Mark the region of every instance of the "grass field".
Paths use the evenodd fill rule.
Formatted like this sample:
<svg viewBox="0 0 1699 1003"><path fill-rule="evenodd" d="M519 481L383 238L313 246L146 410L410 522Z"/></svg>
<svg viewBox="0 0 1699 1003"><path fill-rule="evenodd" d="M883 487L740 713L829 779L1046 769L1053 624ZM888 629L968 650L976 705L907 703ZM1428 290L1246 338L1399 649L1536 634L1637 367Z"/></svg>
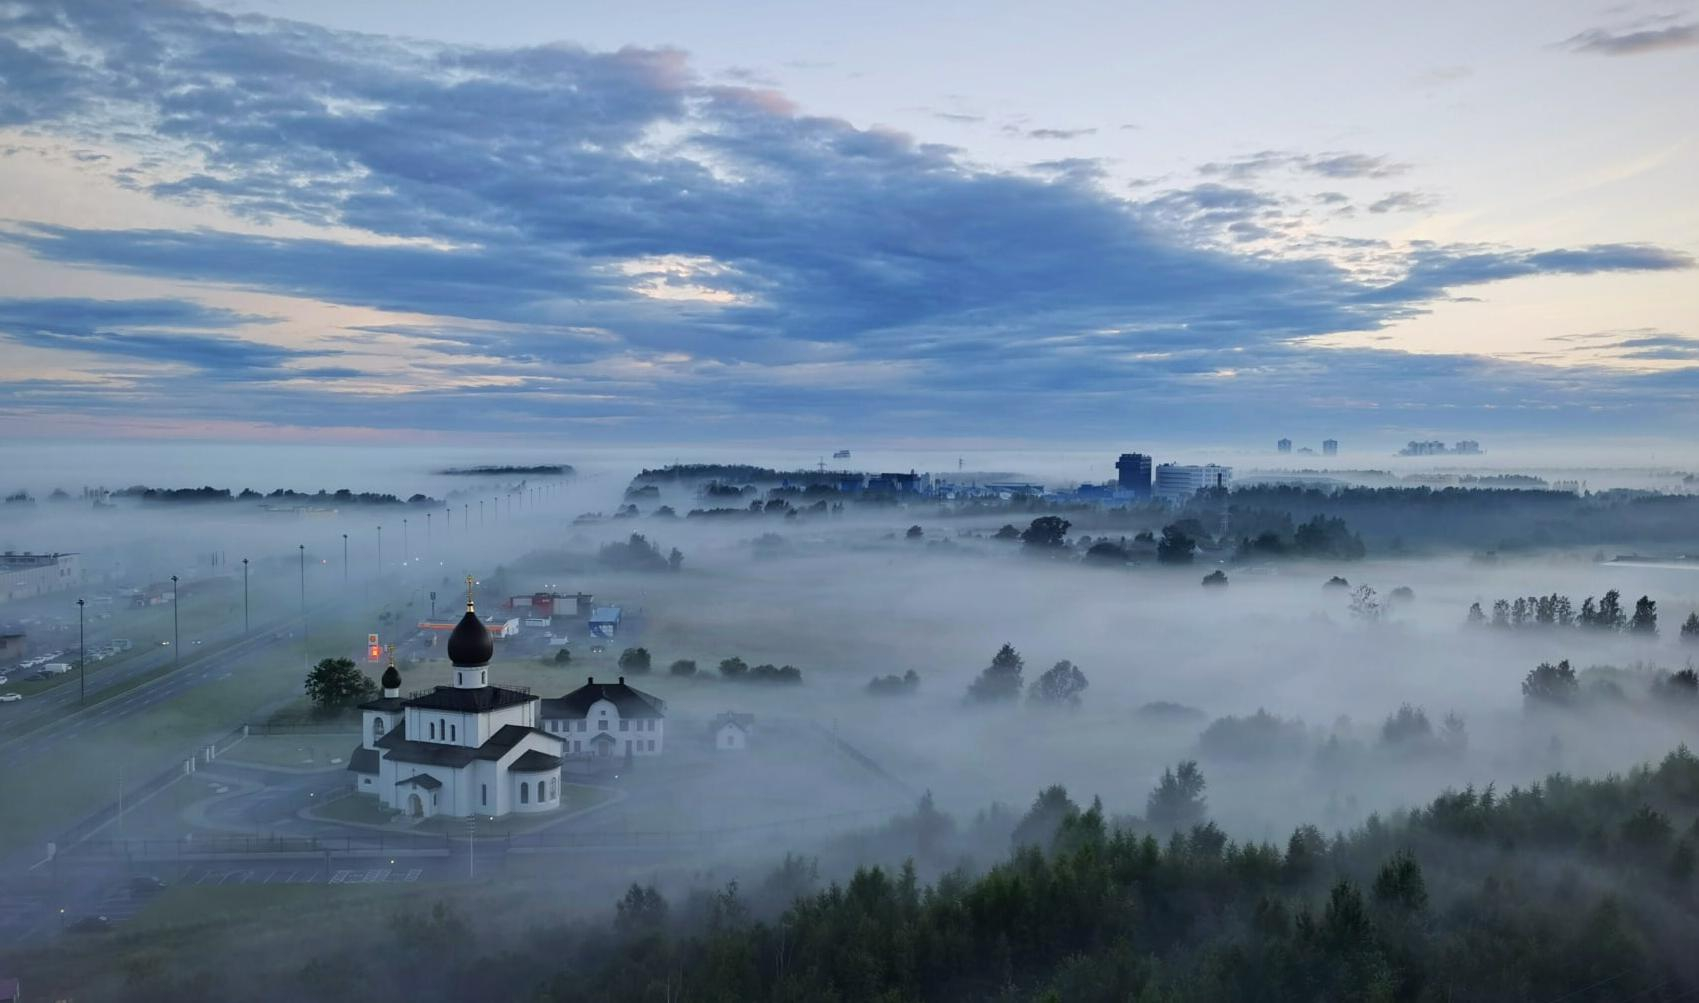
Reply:
<svg viewBox="0 0 1699 1003"><path fill-rule="evenodd" d="M344 768L349 753L361 740L357 731L342 733L283 735L250 735L219 758L228 761L261 766L303 770Z"/></svg>

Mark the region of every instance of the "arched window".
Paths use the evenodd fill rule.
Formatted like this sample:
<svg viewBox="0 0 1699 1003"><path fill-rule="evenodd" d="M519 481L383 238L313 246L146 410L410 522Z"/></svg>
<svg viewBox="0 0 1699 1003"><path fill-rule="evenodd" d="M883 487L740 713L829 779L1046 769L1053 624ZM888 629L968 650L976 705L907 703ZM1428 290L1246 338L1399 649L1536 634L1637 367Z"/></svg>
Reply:
<svg viewBox="0 0 1699 1003"><path fill-rule="evenodd" d="M488 804L488 797L487 784L480 784L481 802L484 806Z"/></svg>
<svg viewBox="0 0 1699 1003"><path fill-rule="evenodd" d="M372 727L372 739L374 742L383 736L385 730L382 717L374 717Z"/></svg>
<svg viewBox="0 0 1699 1003"><path fill-rule="evenodd" d="M551 778L549 782L550 790L550 798L552 800L558 797L558 778Z"/></svg>
<svg viewBox="0 0 1699 1003"><path fill-rule="evenodd" d="M429 731L429 736L431 740L435 740L436 736L436 726L434 722L430 722L428 725Z"/></svg>
<svg viewBox="0 0 1699 1003"><path fill-rule="evenodd" d="M522 782L520 790L520 803L523 804L529 803L529 787L528 783Z"/></svg>
<svg viewBox="0 0 1699 1003"><path fill-rule="evenodd" d="M457 725L450 725L450 741L457 741Z"/></svg>

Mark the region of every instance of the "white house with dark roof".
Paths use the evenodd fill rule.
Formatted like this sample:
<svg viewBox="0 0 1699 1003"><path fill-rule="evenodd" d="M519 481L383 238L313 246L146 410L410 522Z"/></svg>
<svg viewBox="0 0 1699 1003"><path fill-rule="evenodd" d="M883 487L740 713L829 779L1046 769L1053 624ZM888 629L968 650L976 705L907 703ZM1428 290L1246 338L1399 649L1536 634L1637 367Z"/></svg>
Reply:
<svg viewBox="0 0 1699 1003"><path fill-rule="evenodd" d="M563 740L565 755L605 758L617 756L659 756L664 750L665 701L628 685L622 675L615 683L597 683L592 676L585 685L557 699L546 699L541 702L541 726L545 732Z"/></svg>
<svg viewBox="0 0 1699 1003"><path fill-rule="evenodd" d="M714 748L720 751L738 751L747 750L755 719L753 714L726 711L716 716L709 724L709 736Z"/></svg>
<svg viewBox="0 0 1699 1003"><path fill-rule="evenodd" d="M400 675L392 661L382 678L382 697L362 705L362 742L349 758L357 792L375 794L382 804L417 818L441 815L458 818L544 812L559 808L563 740L539 728L540 699L523 690L488 685L488 664L494 653L489 630L476 615L469 580L467 611L448 639L447 652L454 671L454 684L404 698L399 695Z"/></svg>

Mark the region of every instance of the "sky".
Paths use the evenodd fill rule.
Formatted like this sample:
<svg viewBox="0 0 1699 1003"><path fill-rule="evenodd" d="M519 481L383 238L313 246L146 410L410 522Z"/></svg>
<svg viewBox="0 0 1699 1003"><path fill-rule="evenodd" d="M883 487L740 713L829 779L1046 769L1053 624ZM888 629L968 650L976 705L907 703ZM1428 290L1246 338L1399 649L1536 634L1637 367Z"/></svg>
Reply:
<svg viewBox="0 0 1699 1003"><path fill-rule="evenodd" d="M1317 439L1681 440L1699 425L1699 11L1694 4L1436 3L1405 8L1358 4L688 3L400 2L44 3L0 1L0 434L20 438L233 438L379 442L461 436L619 442L1029 442Z"/></svg>

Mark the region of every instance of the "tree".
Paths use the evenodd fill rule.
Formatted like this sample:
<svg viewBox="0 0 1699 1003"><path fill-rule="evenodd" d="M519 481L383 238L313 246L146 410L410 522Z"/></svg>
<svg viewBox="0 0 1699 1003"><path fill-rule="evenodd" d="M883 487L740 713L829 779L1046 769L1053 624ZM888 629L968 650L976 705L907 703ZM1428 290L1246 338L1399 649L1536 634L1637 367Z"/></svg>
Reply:
<svg viewBox="0 0 1699 1003"><path fill-rule="evenodd" d="M1630 633L1653 638L1657 633L1657 618L1656 603L1647 596L1643 596L1636 602L1635 611L1627 628Z"/></svg>
<svg viewBox="0 0 1699 1003"><path fill-rule="evenodd" d="M1078 806L1072 801L1064 787L1060 785L1053 785L1040 792L1029 810L1016 826L1010 838L1014 847L1033 846L1048 850L1065 819L1078 813Z"/></svg>
<svg viewBox="0 0 1699 1003"><path fill-rule="evenodd" d="M1568 706L1574 702L1579 692L1579 686L1575 674L1568 661L1564 660L1557 664L1543 663L1530 671L1521 686L1526 706L1531 709L1541 706Z"/></svg>
<svg viewBox="0 0 1699 1003"><path fill-rule="evenodd" d="M306 677L305 692L316 708L322 711L332 711L345 708L371 698L377 694L376 684L359 670L351 659L343 658L325 658L315 665Z"/></svg>
<svg viewBox="0 0 1699 1003"><path fill-rule="evenodd" d="M641 647L626 648L619 657L618 665L621 670L630 674L647 674L651 668L651 655L645 648Z"/></svg>
<svg viewBox="0 0 1699 1003"><path fill-rule="evenodd" d="M1202 585L1206 587L1224 587L1228 585L1228 577L1223 570L1218 569L1213 571L1202 579Z"/></svg>
<svg viewBox="0 0 1699 1003"><path fill-rule="evenodd" d="M1692 612L1682 626L1680 632L1680 636L1683 641L1689 643L1699 643L1699 612Z"/></svg>
<svg viewBox="0 0 1699 1003"><path fill-rule="evenodd" d="M1467 614L1466 622L1472 626L1483 626L1486 622L1486 617L1479 601L1472 603Z"/></svg>
<svg viewBox="0 0 1699 1003"><path fill-rule="evenodd" d="M1427 907L1428 895L1420 866L1408 849L1397 853L1382 867L1375 880L1373 887L1374 896L1377 901L1400 911L1411 913L1421 912Z"/></svg>
<svg viewBox="0 0 1699 1003"><path fill-rule="evenodd" d="M915 692L918 688L920 678L915 670L909 669L902 675L891 674L872 678L866 688L870 694L883 696L892 695L906 695Z"/></svg>
<svg viewBox="0 0 1699 1003"><path fill-rule="evenodd" d="M718 666L718 670L723 678L734 681L745 677L749 671L749 666L740 658L734 656L722 660Z"/></svg>
<svg viewBox="0 0 1699 1003"><path fill-rule="evenodd" d="M694 660L680 659L672 663L669 669L670 675L678 677L686 677L695 675L697 671L697 665Z"/></svg>
<svg viewBox="0 0 1699 1003"><path fill-rule="evenodd" d="M1020 695L1023 685L1022 673L1025 662L1010 644L1005 643L994 657L991 663L970 685L967 695L970 702L990 703L1016 699Z"/></svg>
<svg viewBox="0 0 1699 1003"><path fill-rule="evenodd" d="M633 882L623 898L617 903L614 924L616 931L628 936L656 932L665 925L669 905L653 885L641 886Z"/></svg>
<svg viewBox="0 0 1699 1003"><path fill-rule="evenodd" d="M1130 557L1128 551L1117 542L1104 539L1092 544L1087 551L1084 558L1086 563L1108 566L1121 566L1126 564Z"/></svg>
<svg viewBox="0 0 1699 1003"><path fill-rule="evenodd" d="M1165 770L1162 777L1147 799L1146 820L1157 832L1169 832L1185 829L1204 821L1207 806L1204 794L1206 783L1195 759L1179 763L1175 768Z"/></svg>
<svg viewBox="0 0 1699 1003"><path fill-rule="evenodd" d="M553 657L554 663L563 665L571 662L571 655L568 648L562 646Z"/></svg>
<svg viewBox="0 0 1699 1003"><path fill-rule="evenodd" d="M1381 741L1383 745L1392 746L1425 745L1433 739L1434 732L1430 722L1423 709L1405 703L1382 724Z"/></svg>
<svg viewBox="0 0 1699 1003"><path fill-rule="evenodd" d="M1600 602L1593 626L1606 630L1620 630L1626 622L1626 615L1621 606L1619 591L1614 589L1606 592Z"/></svg>
<svg viewBox="0 0 1699 1003"><path fill-rule="evenodd" d="M918 540L924 538L924 530L918 525L911 525L905 533L905 538L909 540Z"/></svg>
<svg viewBox="0 0 1699 1003"><path fill-rule="evenodd" d="M993 535L993 539L1005 541L1011 541L1021 538L1021 531L1011 524L1005 524Z"/></svg>
<svg viewBox="0 0 1699 1003"><path fill-rule="evenodd" d="M1169 525L1163 529L1161 538L1157 544L1156 556L1159 563L1175 565L1191 564L1197 547L1196 540L1176 525Z"/></svg>
<svg viewBox="0 0 1699 1003"><path fill-rule="evenodd" d="M1078 707L1081 701L1080 695L1089 685L1084 673L1070 661L1062 660L1041 675L1028 690L1028 701L1035 706Z"/></svg>
<svg viewBox="0 0 1699 1003"><path fill-rule="evenodd" d="M1059 550L1064 544L1066 534L1071 525L1069 521L1056 516L1043 516L1033 519L1027 529L1021 533L1021 540L1026 546L1036 549Z"/></svg>
<svg viewBox="0 0 1699 1003"><path fill-rule="evenodd" d="M1374 589L1366 584L1358 586L1351 594L1349 609L1353 616L1366 621L1374 621L1379 620L1383 612L1383 608Z"/></svg>
<svg viewBox="0 0 1699 1003"><path fill-rule="evenodd" d="M670 571L676 572L681 569L684 559L684 554L677 548L675 547L670 550L667 560L668 567Z"/></svg>

